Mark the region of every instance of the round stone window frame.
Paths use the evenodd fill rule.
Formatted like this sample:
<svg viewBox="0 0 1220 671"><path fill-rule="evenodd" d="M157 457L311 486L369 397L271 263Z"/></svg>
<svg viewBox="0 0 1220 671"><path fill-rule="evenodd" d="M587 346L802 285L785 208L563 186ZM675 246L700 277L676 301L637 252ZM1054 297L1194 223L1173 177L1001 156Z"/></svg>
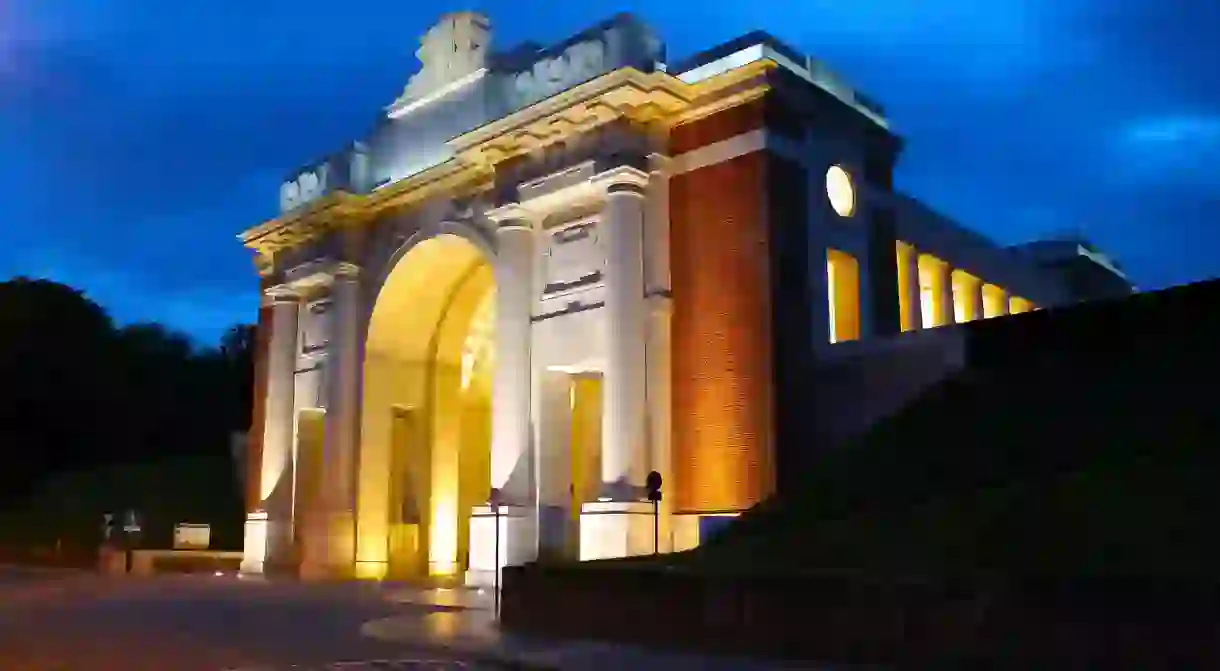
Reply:
<svg viewBox="0 0 1220 671"><path fill-rule="evenodd" d="M855 215L857 207L857 196L855 183L850 172L841 165L835 164L829 167L826 173L825 182L826 195L833 211L842 218L849 218Z"/></svg>

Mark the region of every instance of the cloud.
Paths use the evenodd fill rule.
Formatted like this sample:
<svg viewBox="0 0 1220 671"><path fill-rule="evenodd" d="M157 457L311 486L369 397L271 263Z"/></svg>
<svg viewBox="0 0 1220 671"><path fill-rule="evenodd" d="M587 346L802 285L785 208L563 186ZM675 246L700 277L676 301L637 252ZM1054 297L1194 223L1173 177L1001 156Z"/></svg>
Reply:
<svg viewBox="0 0 1220 671"><path fill-rule="evenodd" d="M1157 148L1194 146L1209 149L1220 142L1220 114L1212 116L1206 115L1174 115L1136 121L1132 123L1124 130L1123 138L1128 144L1141 146L1145 148Z"/></svg>
<svg viewBox="0 0 1220 671"><path fill-rule="evenodd" d="M0 191L7 203L0 268L29 268L29 258L52 259L43 266L95 292L123 318L163 318L194 329L222 328L245 313L255 291L253 271L233 235L275 213L277 182L287 171L365 133L378 109L396 95L415 65L415 41L440 11L431 5L397 0L351 0L341 8L318 0L171 2L124 0L0 0L0 99ZM1174 250L1207 207L1199 194L1218 173L1209 114L1165 111L1220 109L1216 91L1202 85L1220 46L1205 30L1207 7L1180 13L1170 3L1141 0L1119 4L1093 0L969 0L844 2L835 0L711 3L694 19L682 3L555 3L548 0L518 0L489 7L500 48L524 39L557 40L621 9L638 12L665 37L675 60L755 28L767 30L843 74L889 109L896 128L910 138L898 183L966 224L1007 242L1085 221L1094 224L1099 241L1122 260L1150 247L1143 214L1157 208L1134 200L1146 189L1178 188L1181 220L1157 227L1155 249ZM1203 274L1211 260L1178 254L1189 262L1161 275L1184 278Z"/></svg>
<svg viewBox="0 0 1220 671"><path fill-rule="evenodd" d="M1136 120L1125 125L1118 134L1115 150L1115 178L1126 183L1143 184L1150 187L1220 187L1220 112L1214 115L1202 114L1170 114Z"/></svg>

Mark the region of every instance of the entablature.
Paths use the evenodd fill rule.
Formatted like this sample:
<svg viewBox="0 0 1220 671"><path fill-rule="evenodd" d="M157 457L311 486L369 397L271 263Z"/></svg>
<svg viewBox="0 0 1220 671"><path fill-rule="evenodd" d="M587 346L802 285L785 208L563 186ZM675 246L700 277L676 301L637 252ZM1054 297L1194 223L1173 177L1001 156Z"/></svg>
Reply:
<svg viewBox="0 0 1220 671"><path fill-rule="evenodd" d="M274 256L282 250L296 248L339 228L369 222L388 211L412 207L435 196L466 197L486 192L494 187L497 166L511 159L524 156L619 120L625 120L642 132L667 133L669 128L756 99L769 89L767 73L777 64L761 59L696 83L688 83L662 72L645 73L633 68L620 68L448 141L454 157L432 168L364 194L337 191L288 214L254 227L239 236L244 244L257 252L256 265L263 276L274 272Z"/></svg>

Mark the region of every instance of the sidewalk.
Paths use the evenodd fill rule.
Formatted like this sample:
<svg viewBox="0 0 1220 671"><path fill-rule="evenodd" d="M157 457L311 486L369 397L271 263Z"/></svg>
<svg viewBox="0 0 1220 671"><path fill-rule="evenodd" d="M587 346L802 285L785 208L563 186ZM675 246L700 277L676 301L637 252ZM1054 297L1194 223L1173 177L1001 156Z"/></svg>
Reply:
<svg viewBox="0 0 1220 671"><path fill-rule="evenodd" d="M412 604L437 609L424 613L405 614L368 622L361 627L362 635L379 640L436 646L528 669L550 670L577 669L584 671L664 670L675 671L785 671L798 669L832 671L834 667L806 665L737 657L721 657L686 653L657 651L634 646L593 641L549 641L513 635L500 631L491 611L491 594L462 589L426 590L398 587L386 590L386 598L397 603Z"/></svg>

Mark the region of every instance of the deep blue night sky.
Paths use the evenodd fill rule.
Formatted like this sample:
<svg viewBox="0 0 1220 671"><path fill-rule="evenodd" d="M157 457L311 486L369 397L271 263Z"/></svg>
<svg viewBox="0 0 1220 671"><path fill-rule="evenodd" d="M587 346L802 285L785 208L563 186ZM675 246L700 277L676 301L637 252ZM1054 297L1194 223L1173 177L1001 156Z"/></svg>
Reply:
<svg viewBox="0 0 1220 671"><path fill-rule="evenodd" d="M671 62L757 27L828 63L850 82L886 106L895 127L909 141L898 177L899 188L1006 244L1057 232L1081 231L1120 261L1144 289L1220 276L1220 89L1218 85L1220 3L1102 0L788 0L685 3L521 0L473 5L399 0L0 0L0 236L0 275L44 276L80 287L122 321L160 320L210 342L231 323L253 320L257 302L256 274L235 234L274 215L280 180L288 171L365 133L378 109L392 101L416 67L417 38L444 11L472 8L489 13L501 49L525 39L554 42L620 10L635 12L657 28L668 43Z"/></svg>

